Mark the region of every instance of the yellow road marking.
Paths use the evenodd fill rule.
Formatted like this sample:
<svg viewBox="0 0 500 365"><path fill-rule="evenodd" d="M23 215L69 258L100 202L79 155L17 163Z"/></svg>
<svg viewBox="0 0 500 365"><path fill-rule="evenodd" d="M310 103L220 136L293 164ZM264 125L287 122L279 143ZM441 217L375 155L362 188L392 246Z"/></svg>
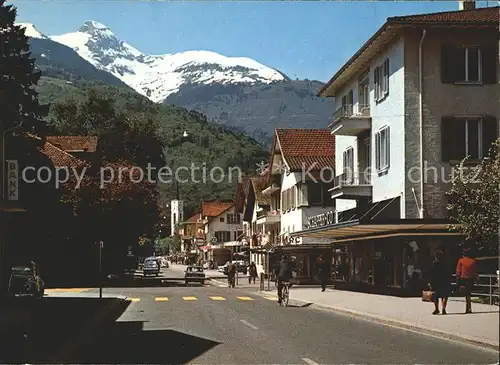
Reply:
<svg viewBox="0 0 500 365"><path fill-rule="evenodd" d="M223 301L227 300L223 297L219 296L214 296L210 297L212 300L217 301Z"/></svg>
<svg viewBox="0 0 500 365"><path fill-rule="evenodd" d="M168 297L157 297L156 296L155 301L159 302L164 301L168 301Z"/></svg>
<svg viewBox="0 0 500 365"><path fill-rule="evenodd" d="M130 301L135 302L139 302L140 300L140 298L129 298Z"/></svg>
<svg viewBox="0 0 500 365"><path fill-rule="evenodd" d="M190 297L184 297L182 298L186 301L196 301L197 299L197 298L192 296Z"/></svg>
<svg viewBox="0 0 500 365"><path fill-rule="evenodd" d="M89 288L54 288L52 289L47 289L44 291L49 293L54 292L52 293L60 292L81 292L88 291L91 289Z"/></svg>
<svg viewBox="0 0 500 365"><path fill-rule="evenodd" d="M246 296L241 296L243 297L236 297L239 299L245 301L251 301L255 300L251 298Z"/></svg>
<svg viewBox="0 0 500 365"><path fill-rule="evenodd" d="M268 300L277 301L278 299L277 295L276 297L267 296L263 296L264 298Z"/></svg>

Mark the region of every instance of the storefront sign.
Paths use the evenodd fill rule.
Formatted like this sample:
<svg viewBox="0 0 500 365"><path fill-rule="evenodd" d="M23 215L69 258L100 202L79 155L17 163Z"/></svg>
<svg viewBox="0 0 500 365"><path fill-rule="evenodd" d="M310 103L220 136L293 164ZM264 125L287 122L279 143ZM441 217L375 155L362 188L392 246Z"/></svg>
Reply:
<svg viewBox="0 0 500 365"><path fill-rule="evenodd" d="M335 211L328 211L330 212L323 213L315 216L309 217L308 218L308 222L309 228L313 228L318 227L329 225L335 223Z"/></svg>
<svg viewBox="0 0 500 365"><path fill-rule="evenodd" d="M204 246L205 244L205 240L201 238L196 238L195 243L198 246Z"/></svg>
<svg viewBox="0 0 500 365"><path fill-rule="evenodd" d="M7 160L7 175L8 179L7 184L8 200L12 200L17 201L19 198L19 175L18 160Z"/></svg>
<svg viewBox="0 0 500 365"><path fill-rule="evenodd" d="M302 242L302 238L300 237L282 237L282 243L286 245L290 245L301 244Z"/></svg>

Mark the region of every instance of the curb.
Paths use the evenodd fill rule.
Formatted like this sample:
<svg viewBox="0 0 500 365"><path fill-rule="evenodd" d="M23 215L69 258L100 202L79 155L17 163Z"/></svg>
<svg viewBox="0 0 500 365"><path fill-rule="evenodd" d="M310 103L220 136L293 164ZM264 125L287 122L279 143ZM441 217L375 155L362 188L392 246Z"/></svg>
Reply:
<svg viewBox="0 0 500 365"><path fill-rule="evenodd" d="M107 306L96 316L91 320L87 326L83 328L79 335L76 339L72 338L70 342L62 348L53 358L53 362L59 362L58 358L61 360L65 358L65 356L75 352L82 346L89 334L95 330L108 315L122 303L128 301L128 297L119 295L111 298L118 299L117 301L112 302Z"/></svg>
<svg viewBox="0 0 500 365"><path fill-rule="evenodd" d="M435 329L431 329L415 324L396 320L363 312L332 306L314 303L292 298L289 298L293 301L311 305L311 307L326 311L334 312L372 322L405 330L416 332L422 334L446 339L488 349L497 351L499 344L491 341L478 339L465 336L460 336L456 334ZM257 294L263 297L271 297L268 294L258 290Z"/></svg>

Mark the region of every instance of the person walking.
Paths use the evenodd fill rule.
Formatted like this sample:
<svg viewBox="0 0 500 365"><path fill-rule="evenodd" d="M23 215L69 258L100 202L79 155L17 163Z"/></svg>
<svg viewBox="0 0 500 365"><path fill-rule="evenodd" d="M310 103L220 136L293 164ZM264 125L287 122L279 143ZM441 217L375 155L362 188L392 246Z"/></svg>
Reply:
<svg viewBox="0 0 500 365"><path fill-rule="evenodd" d="M257 274L257 270L256 265L253 261L249 266L248 270L249 274L249 284L251 284L253 280L254 285L256 280Z"/></svg>
<svg viewBox="0 0 500 365"><path fill-rule="evenodd" d="M235 286L235 285L236 266L230 259L227 270L228 276L228 283L230 288L234 288Z"/></svg>
<svg viewBox="0 0 500 365"><path fill-rule="evenodd" d="M318 275L320 279L322 292L323 292L327 289L326 288L328 281L329 272L328 267L328 263L323 254L321 253L318 259Z"/></svg>
<svg viewBox="0 0 500 365"><path fill-rule="evenodd" d="M471 257L471 250L467 247L463 249L463 257L458 260L456 268L456 272L457 284L456 288L460 291L463 286L463 291L466 301L466 306L465 313L472 313L471 304L471 296L474 283L478 278L477 270L476 265L476 260Z"/></svg>
<svg viewBox="0 0 500 365"><path fill-rule="evenodd" d="M435 308L433 315L436 315L440 313L439 308L439 299L441 299L442 312L443 316L447 314L446 309L448 299L451 292L452 272L448 266L444 259L444 253L440 250L436 250L434 254L434 261L431 267L430 274L431 272L429 285L434 293L435 291L433 300Z"/></svg>

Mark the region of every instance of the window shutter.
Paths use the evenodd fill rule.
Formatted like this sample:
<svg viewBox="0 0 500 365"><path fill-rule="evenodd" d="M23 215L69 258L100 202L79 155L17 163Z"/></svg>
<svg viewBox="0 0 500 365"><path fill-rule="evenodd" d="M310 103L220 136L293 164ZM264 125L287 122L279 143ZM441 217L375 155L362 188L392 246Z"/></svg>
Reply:
<svg viewBox="0 0 500 365"><path fill-rule="evenodd" d="M378 131L375 136L375 140L376 144L375 148L376 162L376 169L379 170L380 168L380 134Z"/></svg>
<svg viewBox="0 0 500 365"><path fill-rule="evenodd" d="M305 185L304 183L301 187L303 195L303 204L307 206L309 205L308 200L308 191L306 183Z"/></svg>
<svg viewBox="0 0 500 365"><path fill-rule="evenodd" d="M486 47L481 48L482 55L481 53L482 66L481 64L482 70L482 80L484 84L497 84L497 68L498 54L497 47L491 46Z"/></svg>
<svg viewBox="0 0 500 365"><path fill-rule="evenodd" d="M389 90L389 59L387 59L384 63L384 94L388 94Z"/></svg>
<svg viewBox="0 0 500 365"><path fill-rule="evenodd" d="M448 161L453 160L458 161L463 159L466 153L465 142L465 120L457 119L453 117L442 117L442 134L441 138L442 158L443 161Z"/></svg>
<svg viewBox="0 0 500 365"><path fill-rule="evenodd" d="M498 122L494 116L485 116L482 121L482 139L483 147L482 145L483 153L483 157L488 156L490 148L492 147L492 143L498 139Z"/></svg>
<svg viewBox="0 0 500 365"><path fill-rule="evenodd" d="M441 79L442 83L453 83L457 81L457 63L462 64L455 58L456 52L456 47L449 45L443 45L441 52Z"/></svg>
<svg viewBox="0 0 500 365"><path fill-rule="evenodd" d="M374 70L374 94L375 100L377 100L379 96L378 95L378 72L377 74L378 69L376 67Z"/></svg>
<svg viewBox="0 0 500 365"><path fill-rule="evenodd" d="M390 127L388 126L386 130L386 167L389 168L390 166Z"/></svg>

